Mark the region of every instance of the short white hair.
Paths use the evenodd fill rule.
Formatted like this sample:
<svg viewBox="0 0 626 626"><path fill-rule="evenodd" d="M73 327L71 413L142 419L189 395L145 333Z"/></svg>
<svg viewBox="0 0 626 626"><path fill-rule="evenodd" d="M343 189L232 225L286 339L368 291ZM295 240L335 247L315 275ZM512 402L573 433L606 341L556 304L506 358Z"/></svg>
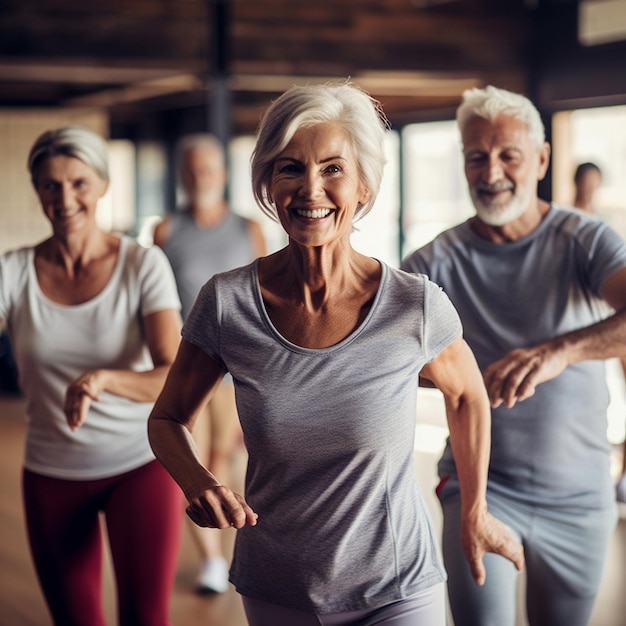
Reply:
<svg viewBox="0 0 626 626"><path fill-rule="evenodd" d="M251 161L253 194L260 208L274 220L278 220L276 209L268 197L267 192L271 179L275 160L288 144L299 129L322 123L336 123L348 133L358 165L360 180L369 193L367 201L356 210L355 221L369 212L375 202L381 183L386 160L384 140L389 124L380 104L360 88L348 82L291 87L272 103L265 113L259 128L257 141Z"/></svg>
<svg viewBox="0 0 626 626"><path fill-rule="evenodd" d="M467 124L472 117L478 116L490 121L494 120L500 115L510 116L526 124L530 137L539 149L545 141L545 128L538 110L528 98L522 95L490 85L482 89L474 88L464 91L462 102L457 110L456 118L459 129L462 135Z"/></svg>
<svg viewBox="0 0 626 626"><path fill-rule="evenodd" d="M215 135L208 133L194 133L182 137L176 144L176 160L179 170L182 164L184 155L193 150L205 148L213 150L220 158L224 167L226 167L226 159L224 146L221 140Z"/></svg>
<svg viewBox="0 0 626 626"><path fill-rule="evenodd" d="M107 143L100 135L85 127L77 125L69 125L46 131L37 138L30 151L28 158L28 168L33 183L36 187L39 168L44 160L50 157L61 155L77 158L93 169L102 180L109 181L108 151Z"/></svg>

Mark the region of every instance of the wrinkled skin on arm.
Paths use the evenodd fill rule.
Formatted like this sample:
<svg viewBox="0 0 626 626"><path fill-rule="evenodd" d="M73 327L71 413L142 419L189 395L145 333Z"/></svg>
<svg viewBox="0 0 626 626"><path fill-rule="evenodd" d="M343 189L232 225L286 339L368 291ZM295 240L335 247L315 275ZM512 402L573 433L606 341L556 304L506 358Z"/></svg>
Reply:
<svg viewBox="0 0 626 626"><path fill-rule="evenodd" d="M492 516L487 509L486 491L490 444L491 416L489 402L480 371L471 350L463 339L459 337L423 368L420 375L434 384L444 395L451 444L457 468L461 494L462 545L474 579L478 585L484 584L486 575L482 557L488 552L499 554L513 562L519 571L524 566L523 547L513 536L507 526Z"/></svg>

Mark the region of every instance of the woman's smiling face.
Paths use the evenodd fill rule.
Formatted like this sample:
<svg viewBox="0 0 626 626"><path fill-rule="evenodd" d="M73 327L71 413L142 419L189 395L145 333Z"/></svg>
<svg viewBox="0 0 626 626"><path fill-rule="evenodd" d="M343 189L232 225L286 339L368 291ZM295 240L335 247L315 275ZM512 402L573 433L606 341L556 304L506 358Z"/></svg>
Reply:
<svg viewBox="0 0 626 626"><path fill-rule="evenodd" d="M107 190L108 182L101 179L93 169L78 158L60 155L56 155L46 158L41 164L37 173L36 191L38 195L45 214L50 221L56 234L67 234L95 224L95 216L97 203Z"/></svg>
<svg viewBox="0 0 626 626"><path fill-rule="evenodd" d="M268 193L274 203L281 223L291 240L306 246L321 246L350 236L355 212L359 203L364 203L370 195L360 180L359 168L348 133L337 124L329 123L320 123L300 128L275 161Z"/></svg>

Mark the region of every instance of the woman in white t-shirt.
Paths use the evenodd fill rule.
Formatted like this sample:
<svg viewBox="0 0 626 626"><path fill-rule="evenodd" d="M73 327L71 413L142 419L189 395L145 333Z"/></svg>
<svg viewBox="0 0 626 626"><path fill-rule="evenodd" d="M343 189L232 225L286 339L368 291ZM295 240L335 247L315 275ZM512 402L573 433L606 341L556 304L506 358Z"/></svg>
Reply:
<svg viewBox="0 0 626 626"><path fill-rule="evenodd" d="M102 231L95 222L96 205L109 185L106 142L92 131L75 125L44 132L31 148L28 165L36 192L53 234L35 246L7 252L0 257L0 322L6 323L26 400L27 433L23 477L23 491L29 542L38 576L55 625L104 626L101 594L102 534L99 518L103 512L117 581L119 624L168 625L169 602L176 569L180 536L181 491L155 458L147 440L146 421L176 353L180 328L179 302L171 268L159 248L144 249L131 238Z"/></svg>

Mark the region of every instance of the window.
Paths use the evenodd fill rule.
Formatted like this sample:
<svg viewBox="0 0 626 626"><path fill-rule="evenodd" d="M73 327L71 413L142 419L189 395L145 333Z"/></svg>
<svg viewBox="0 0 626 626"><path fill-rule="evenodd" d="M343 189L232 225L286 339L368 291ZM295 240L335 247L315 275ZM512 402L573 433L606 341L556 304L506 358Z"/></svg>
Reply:
<svg viewBox="0 0 626 626"><path fill-rule="evenodd" d="M402 131L404 206L403 225L405 237L402 256L430 241L442 231L463 221L475 213L469 194L463 170L463 162L460 136L455 120L407 125Z"/></svg>

